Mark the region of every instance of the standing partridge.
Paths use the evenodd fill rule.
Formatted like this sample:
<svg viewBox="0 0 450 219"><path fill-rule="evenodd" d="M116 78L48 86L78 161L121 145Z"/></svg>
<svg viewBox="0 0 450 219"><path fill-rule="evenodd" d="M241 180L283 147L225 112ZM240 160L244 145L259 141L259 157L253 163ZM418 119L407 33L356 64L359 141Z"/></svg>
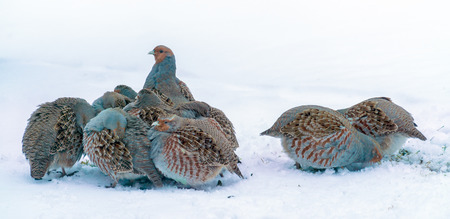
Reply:
<svg viewBox="0 0 450 219"><path fill-rule="evenodd" d="M94 101L92 105L96 111L97 114L103 110L110 108L120 107L121 108L125 107L128 103L132 102L132 100L126 96L123 95L117 92L113 92L109 91L107 92L106 92L100 97Z"/></svg>
<svg viewBox="0 0 450 219"><path fill-rule="evenodd" d="M151 154L156 166L164 175L177 181L183 184L195 187L210 181L220 174L223 168L243 178L243 177L237 165L238 158L233 149L233 143L228 140L220 126L214 119L210 118L193 119L183 118L175 115L168 118L159 118L149 133L150 138L152 142L152 150Z"/></svg>
<svg viewBox="0 0 450 219"><path fill-rule="evenodd" d="M417 138L423 141L427 139L417 128L413 118L409 112L392 102L390 98L384 97L377 98L372 98L361 102L347 109L337 110L343 114L358 131L373 137L380 143L383 155L391 155L398 151L406 141L407 138Z"/></svg>
<svg viewBox="0 0 450 219"><path fill-rule="evenodd" d="M126 85L118 85L114 88L114 92L115 92L119 93L127 97L131 100L134 101L137 95L137 93L130 87Z"/></svg>
<svg viewBox="0 0 450 219"><path fill-rule="evenodd" d="M119 108L110 108L101 112L86 125L83 138L83 145L85 152L91 161L104 173L110 176L113 180L111 187L115 187L119 179L133 179L144 175L148 177L156 187L162 187L161 178L150 156L151 146L148 136L148 132L150 128L147 124L138 118L130 115Z"/></svg>
<svg viewBox="0 0 450 219"><path fill-rule="evenodd" d="M186 84L180 80L176 76L176 68L175 57L172 51L168 47L160 45L154 48L153 50L148 53L154 55L155 59L155 63L151 71L147 77L143 88L151 89L151 90L155 89L169 98L176 105L186 102L194 100L193 96Z"/></svg>
<svg viewBox="0 0 450 219"><path fill-rule="evenodd" d="M296 107L284 112L277 120L271 128L260 134L281 138L282 145L289 156L297 162L296 165L305 169L311 167L316 169L320 169L338 167L347 167L350 169L359 169L370 164L381 160L380 145L372 138L357 131L344 116L335 111L325 107L308 105Z"/></svg>
<svg viewBox="0 0 450 219"><path fill-rule="evenodd" d="M42 179L47 171L51 169L61 167L63 176L66 174L65 168L70 168L80 159L83 151L82 142L83 129L90 119L95 116L95 109L83 99L77 98L66 97L60 98L52 102L41 104L37 110L32 113L25 131L22 142L22 150L30 164L31 176L35 179Z"/></svg>

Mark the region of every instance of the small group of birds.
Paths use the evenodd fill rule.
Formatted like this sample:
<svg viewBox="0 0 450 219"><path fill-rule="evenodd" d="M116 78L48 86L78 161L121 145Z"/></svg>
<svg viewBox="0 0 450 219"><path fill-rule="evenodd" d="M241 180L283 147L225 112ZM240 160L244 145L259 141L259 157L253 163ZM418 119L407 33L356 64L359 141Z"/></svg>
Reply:
<svg viewBox="0 0 450 219"><path fill-rule="evenodd" d="M380 161L384 157L391 155L398 151L408 138L417 138L424 141L426 137L417 129L411 114L401 107L394 103L387 97L370 98L346 109L334 110L323 106L309 105L295 107L283 113L269 129L260 134L280 138L284 150L296 163L297 168L308 170L345 167L351 170L358 170Z"/></svg>
<svg viewBox="0 0 450 219"><path fill-rule="evenodd" d="M50 170L62 167L62 176L67 175L65 168L70 168L85 154L101 171L112 179L111 187L115 187L121 178L132 180L146 176L155 187L162 187L164 177L174 180L184 185L195 187L203 185L222 175L225 169L243 179L244 177L238 166L239 159L235 152L239 146L233 125L222 111L204 102L196 101L187 85L176 77L176 68L175 57L171 49L165 46L157 46L149 54L154 55L155 63L146 79L142 90L137 93L130 87L125 85L118 85L111 91L106 92L91 105L85 100L80 98L64 97L41 105L31 115L22 140L22 150L29 162L31 175L35 179L42 179ZM260 134L279 138L287 154L295 161L298 168L306 169L319 169L343 167L353 170L357 170L379 161L385 156L395 153L404 143L407 137L411 137L426 140L425 136L416 129L412 116L401 107L395 104L387 97L369 99L346 109L334 110L325 107L309 105L292 108L281 115L272 127Z"/></svg>
<svg viewBox="0 0 450 219"><path fill-rule="evenodd" d="M24 133L22 150L30 164L31 176L35 179L42 179L49 170L62 167L62 176L66 175L65 168L70 168L85 154L103 173L111 177L112 181L110 187L115 187L120 179L134 179L146 176L155 187L162 187L164 177L174 180L184 185L193 187L200 186L212 180L226 170L243 178L238 166L239 158L234 152L239 146L232 123L222 111L204 102L196 101L187 85L176 77L175 57L171 49L165 46L157 46L149 54L154 55L155 63L147 77L142 90L137 93L129 86L119 85L112 91L106 92L91 105L81 98L64 97L41 105L32 114Z"/></svg>

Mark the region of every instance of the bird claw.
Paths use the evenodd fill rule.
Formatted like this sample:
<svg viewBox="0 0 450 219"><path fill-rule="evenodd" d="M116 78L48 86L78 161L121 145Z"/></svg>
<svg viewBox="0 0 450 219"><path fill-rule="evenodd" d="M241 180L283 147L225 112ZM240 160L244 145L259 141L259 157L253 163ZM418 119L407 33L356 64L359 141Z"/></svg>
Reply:
<svg viewBox="0 0 450 219"><path fill-rule="evenodd" d="M105 188L115 188L117 184L117 182L112 183L110 186L105 186Z"/></svg>
<svg viewBox="0 0 450 219"><path fill-rule="evenodd" d="M75 171L69 174L66 174L66 176L73 176L75 174L79 172L80 171Z"/></svg>

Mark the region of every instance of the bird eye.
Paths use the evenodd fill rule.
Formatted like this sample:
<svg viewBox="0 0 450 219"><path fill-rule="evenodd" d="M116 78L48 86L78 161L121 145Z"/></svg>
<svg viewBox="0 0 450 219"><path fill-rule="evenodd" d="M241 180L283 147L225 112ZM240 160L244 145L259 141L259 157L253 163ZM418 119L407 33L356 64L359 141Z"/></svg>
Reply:
<svg viewBox="0 0 450 219"><path fill-rule="evenodd" d="M165 121L164 120L164 124L167 124L169 122Z"/></svg>
<svg viewBox="0 0 450 219"><path fill-rule="evenodd" d="M161 53L163 53L163 50L158 51Z"/></svg>

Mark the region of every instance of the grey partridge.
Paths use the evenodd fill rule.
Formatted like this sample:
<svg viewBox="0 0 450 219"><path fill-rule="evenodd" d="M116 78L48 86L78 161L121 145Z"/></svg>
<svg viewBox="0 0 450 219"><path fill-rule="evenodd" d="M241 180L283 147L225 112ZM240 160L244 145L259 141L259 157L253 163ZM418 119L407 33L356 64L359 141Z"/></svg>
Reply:
<svg viewBox="0 0 450 219"><path fill-rule="evenodd" d="M83 145L85 152L91 161L104 173L110 176L113 180L111 187L115 187L120 179L134 179L143 176L147 176L156 187L161 187L162 183L161 178L150 156L151 146L148 136L149 126L144 122L138 118L128 114L119 108L110 108L101 112L86 125L83 138Z"/></svg>
<svg viewBox="0 0 450 219"><path fill-rule="evenodd" d="M183 118L175 115L168 118L159 118L150 131L149 135L152 142L152 151L151 156L155 163L155 166L166 176L183 184L195 187L207 183L219 175L224 168L242 178L244 178L237 165L238 161L238 157L234 152L232 143L226 138L225 134L220 126L214 119L210 118L193 119Z"/></svg>
<svg viewBox="0 0 450 219"><path fill-rule="evenodd" d="M80 159L83 151L82 142L83 129L90 119L95 116L95 111L92 106L83 99L68 97L63 97L52 102L48 102L40 105L38 109L32 113L25 131L22 142L23 143L22 150L26 157L29 161L30 165L31 176L35 179L42 179L47 171L53 168L61 167L64 176L66 173L65 168L70 168Z"/></svg>
<svg viewBox="0 0 450 219"><path fill-rule="evenodd" d="M151 71L148 75L144 84L143 88L145 88L153 90L157 90L161 93L168 97L175 105L186 102L195 100L187 85L176 77L176 66L174 53L168 47L160 45L154 48L155 49L148 53L154 55L155 59L155 63L153 66Z"/></svg>
<svg viewBox="0 0 450 219"><path fill-rule="evenodd" d="M380 97L376 98L372 98L361 102L349 108L343 109L338 111L343 114L358 131L373 137L380 143L383 155L390 155L398 151L405 142L407 138L417 138L423 141L427 139L416 127L417 127L411 114L403 108L392 102L390 98L384 97Z"/></svg>
<svg viewBox="0 0 450 219"><path fill-rule="evenodd" d="M318 106L310 105L295 107L283 113L276 121L271 128L260 134L280 138L282 145L290 158L296 161L296 165L306 169L310 168L321 169L339 167L347 167L352 170L359 169L381 160L380 144L372 138L357 131L343 115L329 108Z"/></svg>

